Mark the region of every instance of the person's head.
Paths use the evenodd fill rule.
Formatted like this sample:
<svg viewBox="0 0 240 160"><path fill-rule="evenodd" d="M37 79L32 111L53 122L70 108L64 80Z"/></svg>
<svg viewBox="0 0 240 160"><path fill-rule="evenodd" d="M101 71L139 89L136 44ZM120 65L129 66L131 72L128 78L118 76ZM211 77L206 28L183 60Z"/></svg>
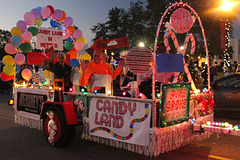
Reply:
<svg viewBox="0 0 240 160"><path fill-rule="evenodd" d="M103 62L104 60L107 64L108 63L109 57L107 54L108 53L103 53Z"/></svg>
<svg viewBox="0 0 240 160"><path fill-rule="evenodd" d="M95 50L93 54L93 60L96 64L100 64L101 63L103 59L103 55L101 51L99 51Z"/></svg>
<svg viewBox="0 0 240 160"><path fill-rule="evenodd" d="M65 53L61 52L60 52L58 53L57 54L57 59L59 63L59 64L64 65L66 57Z"/></svg>

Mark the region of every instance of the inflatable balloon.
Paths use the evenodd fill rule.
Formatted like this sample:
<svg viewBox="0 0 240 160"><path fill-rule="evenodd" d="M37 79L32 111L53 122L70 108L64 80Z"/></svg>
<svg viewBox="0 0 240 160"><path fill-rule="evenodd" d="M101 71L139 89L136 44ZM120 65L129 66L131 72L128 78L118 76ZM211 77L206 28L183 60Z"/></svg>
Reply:
<svg viewBox="0 0 240 160"><path fill-rule="evenodd" d="M38 29L35 27L30 27L26 30L32 33L32 36L36 36L38 33Z"/></svg>
<svg viewBox="0 0 240 160"><path fill-rule="evenodd" d="M51 19L50 24L51 26L57 28L55 27L59 27L59 25L58 21L52 20Z"/></svg>
<svg viewBox="0 0 240 160"><path fill-rule="evenodd" d="M27 53L30 52L31 48L31 45L28 43L25 43L21 44L19 48L20 48L23 53Z"/></svg>
<svg viewBox="0 0 240 160"><path fill-rule="evenodd" d="M19 36L15 35L16 36L12 36L10 42L11 40L11 44L16 47L19 47L21 45L22 41L22 40Z"/></svg>
<svg viewBox="0 0 240 160"><path fill-rule="evenodd" d="M40 19L33 24L36 26L41 26L43 22L43 21L44 20Z"/></svg>
<svg viewBox="0 0 240 160"><path fill-rule="evenodd" d="M74 46L76 50L82 50L83 46L83 43L80 41L79 41L75 43Z"/></svg>
<svg viewBox="0 0 240 160"><path fill-rule="evenodd" d="M64 21L65 26L67 26L67 27L72 25L73 24L73 20L72 17L66 17Z"/></svg>
<svg viewBox="0 0 240 160"><path fill-rule="evenodd" d="M29 23L30 24L34 22L34 16L31 12L27 12L24 14L24 18L25 22Z"/></svg>
<svg viewBox="0 0 240 160"><path fill-rule="evenodd" d="M68 53L70 55L70 59L75 59L79 56L77 56L77 52L70 50L72 51L68 51L67 55Z"/></svg>
<svg viewBox="0 0 240 160"><path fill-rule="evenodd" d="M35 8L31 10L31 12L36 20L38 18L40 17L40 11L36 8Z"/></svg>
<svg viewBox="0 0 240 160"><path fill-rule="evenodd" d="M63 31L63 39L67 39L69 37L69 33L67 31Z"/></svg>
<svg viewBox="0 0 240 160"><path fill-rule="evenodd" d="M50 14L51 16L54 12L54 10L53 6L49 5L47 6L50 10Z"/></svg>
<svg viewBox="0 0 240 160"><path fill-rule="evenodd" d="M80 59L82 60L86 60L90 61L91 60L91 56L90 55L86 53L86 54L81 55Z"/></svg>
<svg viewBox="0 0 240 160"><path fill-rule="evenodd" d="M25 41L30 42L32 38L32 33L30 31L26 31L24 32L23 32L22 36L22 40Z"/></svg>
<svg viewBox="0 0 240 160"><path fill-rule="evenodd" d="M74 33L75 29L73 26L70 26L66 28L68 29L68 30L71 35Z"/></svg>
<svg viewBox="0 0 240 160"><path fill-rule="evenodd" d="M59 19L57 20L62 21L66 18L66 13L63 11L62 12L62 17Z"/></svg>
<svg viewBox="0 0 240 160"><path fill-rule="evenodd" d="M16 25L17 27L21 29L21 31L25 31L27 28L27 23L25 21L21 20L19 20Z"/></svg>
<svg viewBox="0 0 240 160"><path fill-rule="evenodd" d="M21 37L22 33L22 30L21 29L17 27L13 27L11 30L11 34L12 36L16 35L20 37Z"/></svg>
<svg viewBox="0 0 240 160"><path fill-rule="evenodd" d="M3 67L3 71L6 75L10 76L15 74L15 69L13 65L8 64Z"/></svg>
<svg viewBox="0 0 240 160"><path fill-rule="evenodd" d="M14 58L13 57L9 55L5 55L2 60L5 65L9 64L10 65L14 65Z"/></svg>
<svg viewBox="0 0 240 160"><path fill-rule="evenodd" d="M17 51L16 47L11 44L6 44L4 48L6 52L6 53L10 54L14 54L18 52Z"/></svg>
<svg viewBox="0 0 240 160"><path fill-rule="evenodd" d="M26 68L22 70L21 74L24 79L28 81L32 78L32 71L30 69Z"/></svg>
<svg viewBox="0 0 240 160"><path fill-rule="evenodd" d="M44 77L49 80L50 80L52 75L51 76L51 72L45 69L44 72Z"/></svg>
<svg viewBox="0 0 240 160"><path fill-rule="evenodd" d="M74 44L68 41L66 41L64 45L64 47L68 50L70 50L74 48Z"/></svg>
<svg viewBox="0 0 240 160"><path fill-rule="evenodd" d="M47 18L50 16L51 12L50 8L49 7L45 7L41 9L41 13L42 17Z"/></svg>
<svg viewBox="0 0 240 160"><path fill-rule="evenodd" d="M58 10L55 10L53 14L53 18L58 19L60 19L63 15L62 11L60 9L56 9Z"/></svg>
<svg viewBox="0 0 240 160"><path fill-rule="evenodd" d="M73 37L77 39L81 38L82 36L82 31L78 29L73 32Z"/></svg>
<svg viewBox="0 0 240 160"><path fill-rule="evenodd" d="M14 75L9 76L7 75L3 72L1 72L0 76L2 80L7 81L8 81L14 78Z"/></svg>
<svg viewBox="0 0 240 160"><path fill-rule="evenodd" d="M37 8L40 13L40 17L41 15L41 13L42 7L37 7L36 10Z"/></svg>
<svg viewBox="0 0 240 160"><path fill-rule="evenodd" d="M85 40L82 36L81 38L77 39L76 42L80 41L84 44L85 44Z"/></svg>
<svg viewBox="0 0 240 160"><path fill-rule="evenodd" d="M20 53L16 54L16 56L14 58L15 62L17 65L21 65L25 63L25 55L21 53Z"/></svg>
<svg viewBox="0 0 240 160"><path fill-rule="evenodd" d="M73 67L79 67L79 61L76 59L71 59L70 61L70 65Z"/></svg>

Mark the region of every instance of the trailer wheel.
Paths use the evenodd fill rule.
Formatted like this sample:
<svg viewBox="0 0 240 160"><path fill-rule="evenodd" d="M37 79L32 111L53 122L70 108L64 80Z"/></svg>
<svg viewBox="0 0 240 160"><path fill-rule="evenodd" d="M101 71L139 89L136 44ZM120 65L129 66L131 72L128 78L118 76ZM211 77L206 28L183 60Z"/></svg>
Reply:
<svg viewBox="0 0 240 160"><path fill-rule="evenodd" d="M69 145L72 141L74 137L75 133L75 126L66 124L66 120L63 111L59 108L57 108L52 106L48 108L43 117L43 128L44 134L48 141L50 145L58 147L63 147Z"/></svg>

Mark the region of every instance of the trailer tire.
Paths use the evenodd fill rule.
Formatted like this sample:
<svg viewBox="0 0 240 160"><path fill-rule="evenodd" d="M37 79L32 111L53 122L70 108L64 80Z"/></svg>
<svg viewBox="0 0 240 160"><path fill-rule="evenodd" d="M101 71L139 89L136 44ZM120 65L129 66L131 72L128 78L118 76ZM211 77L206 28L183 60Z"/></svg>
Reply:
<svg viewBox="0 0 240 160"><path fill-rule="evenodd" d="M70 144L72 141L75 135L75 126L73 125L67 125L63 110L60 108L55 107L57 106L50 106L43 115L43 128L44 134L46 138L50 145L57 147L64 147Z"/></svg>

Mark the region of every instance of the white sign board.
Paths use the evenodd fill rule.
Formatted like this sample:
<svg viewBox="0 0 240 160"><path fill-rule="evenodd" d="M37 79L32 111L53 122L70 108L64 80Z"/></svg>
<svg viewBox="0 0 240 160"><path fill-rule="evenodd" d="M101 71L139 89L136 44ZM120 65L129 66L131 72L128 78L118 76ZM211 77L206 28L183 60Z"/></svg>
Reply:
<svg viewBox="0 0 240 160"><path fill-rule="evenodd" d="M55 50L63 50L63 31L58 29L54 29L39 27L37 27L38 31L38 33L36 37L37 39L36 47L37 49L41 49L50 48L48 47L53 46Z"/></svg>
<svg viewBox="0 0 240 160"><path fill-rule="evenodd" d="M92 135L106 138L139 145L145 146L149 145L149 131L150 125L151 109L151 105L147 103L133 102L131 101L115 100L99 98L92 98L90 105L89 121L90 125L90 134Z"/></svg>

